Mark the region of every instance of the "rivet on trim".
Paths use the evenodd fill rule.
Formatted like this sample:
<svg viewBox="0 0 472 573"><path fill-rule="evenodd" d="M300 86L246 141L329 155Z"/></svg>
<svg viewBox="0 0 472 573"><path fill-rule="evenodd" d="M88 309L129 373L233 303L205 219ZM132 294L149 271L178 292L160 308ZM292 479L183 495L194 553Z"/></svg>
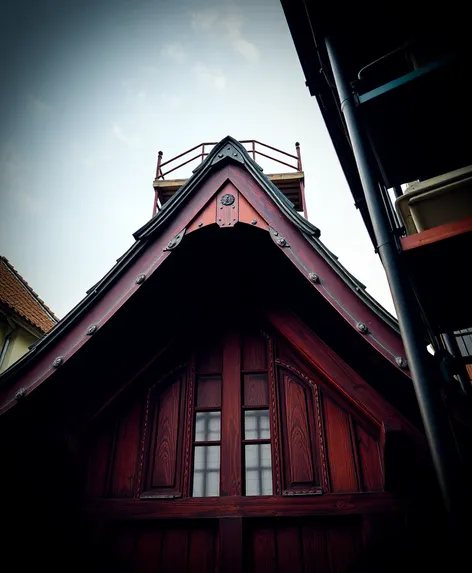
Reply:
<svg viewBox="0 0 472 573"><path fill-rule="evenodd" d="M59 368L64 362L64 358L61 356L57 357L56 357L52 364L53 367L55 368Z"/></svg>
<svg viewBox="0 0 472 573"><path fill-rule="evenodd" d="M97 331L98 328L99 327L95 324L88 326L86 333L87 336L91 336L93 334Z"/></svg>
<svg viewBox="0 0 472 573"><path fill-rule="evenodd" d="M200 221L198 224L198 227L202 227L203 225L202 221L201 223Z"/></svg>
<svg viewBox="0 0 472 573"><path fill-rule="evenodd" d="M20 388L15 394L15 400L18 401L22 400L26 396L27 392L26 388Z"/></svg>
<svg viewBox="0 0 472 573"><path fill-rule="evenodd" d="M146 275L145 274L141 274L135 279L135 283L137 284L141 284L145 281L146 277Z"/></svg>
<svg viewBox="0 0 472 573"><path fill-rule="evenodd" d="M315 283L319 283L320 282L320 278L319 277L316 273L312 272L310 272L309 275L308 274L310 280Z"/></svg>
<svg viewBox="0 0 472 573"><path fill-rule="evenodd" d="M359 331L360 332L364 334L368 333L369 330L367 325L365 323L361 322L360 322L358 323L357 324L357 328Z"/></svg>
<svg viewBox="0 0 472 573"><path fill-rule="evenodd" d="M397 356L395 359L396 364L400 367L400 368L405 369L409 366L408 365L407 359L401 356Z"/></svg>
<svg viewBox="0 0 472 573"><path fill-rule="evenodd" d="M255 219L254 218L251 222L252 225L256 225L257 224L257 220Z"/></svg>

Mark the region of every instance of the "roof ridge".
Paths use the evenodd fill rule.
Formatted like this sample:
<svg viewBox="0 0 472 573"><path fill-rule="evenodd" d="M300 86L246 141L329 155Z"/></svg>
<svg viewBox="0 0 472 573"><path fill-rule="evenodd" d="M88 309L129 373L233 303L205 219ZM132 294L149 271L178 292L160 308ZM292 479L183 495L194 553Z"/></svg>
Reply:
<svg viewBox="0 0 472 573"><path fill-rule="evenodd" d="M43 308L43 310L49 314L52 320L56 322L60 320L54 313L45 303L34 290L8 259L4 256L0 254L0 259L5 263L7 267L12 273L32 296Z"/></svg>

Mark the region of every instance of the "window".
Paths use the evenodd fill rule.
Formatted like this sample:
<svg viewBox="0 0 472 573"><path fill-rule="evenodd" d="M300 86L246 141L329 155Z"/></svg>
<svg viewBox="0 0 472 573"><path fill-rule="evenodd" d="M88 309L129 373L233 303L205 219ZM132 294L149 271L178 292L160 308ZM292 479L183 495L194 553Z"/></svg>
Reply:
<svg viewBox="0 0 472 573"><path fill-rule="evenodd" d="M306 495L320 492L319 430L315 431L317 415L313 390L302 380L295 370L276 357L269 369L269 351L272 341L259 334L247 334L233 333L223 337L212 346L208 345L206 337L202 336L203 344L188 367L154 385L150 392L148 409L150 417L146 427L144 440L149 453L145 471L145 482L140 496L157 498L188 497Z"/></svg>
<svg viewBox="0 0 472 573"><path fill-rule="evenodd" d="M195 408L193 454L193 480L192 493L193 497L203 497L218 496L220 491L220 459L221 437L221 377L217 375L199 377L197 381L197 395Z"/></svg>

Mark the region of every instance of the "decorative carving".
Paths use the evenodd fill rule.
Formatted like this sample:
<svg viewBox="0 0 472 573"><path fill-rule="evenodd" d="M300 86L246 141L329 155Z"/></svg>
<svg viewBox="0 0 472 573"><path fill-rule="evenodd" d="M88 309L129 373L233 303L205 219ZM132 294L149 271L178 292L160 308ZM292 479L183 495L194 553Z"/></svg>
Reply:
<svg viewBox="0 0 472 573"><path fill-rule="evenodd" d="M141 284L145 281L146 277L145 273L138 275L136 279L135 278L135 283L139 285L140 284Z"/></svg>
<svg viewBox="0 0 472 573"><path fill-rule="evenodd" d="M358 322L357 325L357 329L363 334L367 334L369 331L368 327L365 323L361 322Z"/></svg>
<svg viewBox="0 0 472 573"><path fill-rule="evenodd" d="M221 149L217 156L213 158L212 163L213 165L225 159L230 159L238 161L240 163L244 163L244 159L242 155L236 147L231 143L225 145L224 149Z"/></svg>
<svg viewBox="0 0 472 573"><path fill-rule="evenodd" d="M221 201L222 205L229 206L233 204L235 200L235 196L232 194L225 194L221 197Z"/></svg>
<svg viewBox="0 0 472 573"><path fill-rule="evenodd" d="M55 368L59 368L64 362L64 358L61 356L57 357L56 357L52 364L53 367Z"/></svg>
<svg viewBox="0 0 472 573"><path fill-rule="evenodd" d="M323 490L327 492L329 491L329 476L327 466L323 421L322 414L321 404L318 385L304 373L290 363L276 358L275 363L280 366L292 372L311 386L313 387L315 399L314 400L315 412L319 444L321 468L321 477Z"/></svg>
<svg viewBox="0 0 472 573"><path fill-rule="evenodd" d="M145 406L143 428L140 449L138 472L136 483L135 497L139 499L140 494L143 489L143 483L142 485L144 463L147 440L149 421L149 413L152 390L153 389L149 388L147 393Z"/></svg>
<svg viewBox="0 0 472 573"><path fill-rule="evenodd" d="M280 454L279 435L277 421L278 403L277 399L276 378L274 364L274 344L272 339L263 331L263 335L268 339L268 365L269 387L271 407L273 414L271 417L271 422L272 426L271 431L272 434L274 463L276 480L276 485L275 492L278 493L282 492L281 485L281 477Z"/></svg>
<svg viewBox="0 0 472 573"><path fill-rule="evenodd" d="M193 412L194 404L195 371L195 357L193 357L189 364L188 373L188 391L186 409L187 407L185 423L184 454L183 481L183 495L190 495L190 464L192 445Z"/></svg>
<svg viewBox="0 0 472 573"><path fill-rule="evenodd" d="M16 401L20 401L25 398L27 393L27 389L23 387L23 388L18 389L14 397Z"/></svg>
<svg viewBox="0 0 472 573"><path fill-rule="evenodd" d="M404 369L408 368L408 364L407 359L401 356L397 356L395 359L396 364L401 368Z"/></svg>
<svg viewBox="0 0 472 573"><path fill-rule="evenodd" d="M320 278L319 277L316 273L312 272L310 272L309 275L309 279L314 283L318 283L320 282Z"/></svg>
<svg viewBox="0 0 472 573"><path fill-rule="evenodd" d="M164 249L164 251L167 251L172 250L179 245L185 234L186 229L184 229L176 235L169 241L167 245Z"/></svg>
<svg viewBox="0 0 472 573"><path fill-rule="evenodd" d="M326 452L325 443L325 437L323 423L322 410L319 390L318 385L314 384L315 404L315 413L317 426L319 445L319 451L321 466L321 476L323 489L326 493L330 491Z"/></svg>
<svg viewBox="0 0 472 573"><path fill-rule="evenodd" d="M98 329L98 327L96 324L92 324L94 325L91 325L87 328L86 335L89 336L93 335Z"/></svg>

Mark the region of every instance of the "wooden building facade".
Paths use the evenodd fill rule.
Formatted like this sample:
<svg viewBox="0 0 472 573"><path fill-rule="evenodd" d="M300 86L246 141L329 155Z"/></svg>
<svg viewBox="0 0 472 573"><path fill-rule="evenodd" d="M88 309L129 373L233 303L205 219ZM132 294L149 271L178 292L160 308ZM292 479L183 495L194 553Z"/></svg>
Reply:
<svg viewBox="0 0 472 573"><path fill-rule="evenodd" d="M441 540L440 512L401 339L394 319L377 304L319 240L319 230L301 216L235 139L223 138L184 185L147 224L135 233L135 244L73 310L37 344L36 348L1 377L0 440L3 466L1 490L9 571L41 566L51 570L81 570L194 573L390 571L424 557L424 544Z"/></svg>

